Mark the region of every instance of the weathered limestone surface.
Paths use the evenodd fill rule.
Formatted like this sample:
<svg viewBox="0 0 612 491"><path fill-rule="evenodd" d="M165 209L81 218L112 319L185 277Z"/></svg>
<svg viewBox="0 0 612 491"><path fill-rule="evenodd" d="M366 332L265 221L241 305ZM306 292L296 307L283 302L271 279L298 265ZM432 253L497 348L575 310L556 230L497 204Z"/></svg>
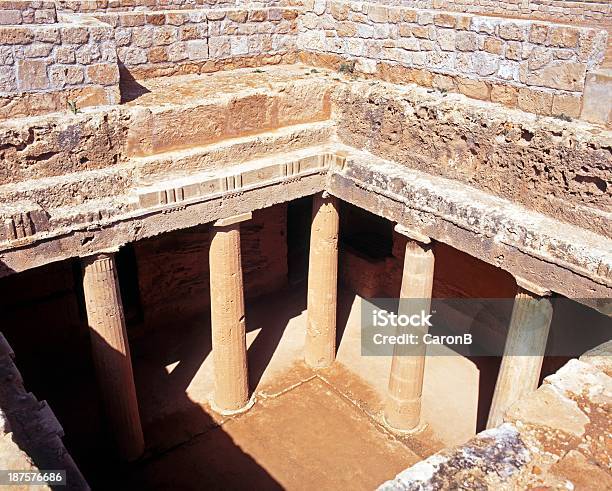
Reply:
<svg viewBox="0 0 612 491"><path fill-rule="evenodd" d="M440 452L401 473L393 480L383 484L379 489L384 491L417 490L454 490L459 482L463 489L513 490L520 489L565 489L598 490L612 487L612 478L608 470L612 462L610 429L612 393L612 379L596 364L589 363L593 356L610 358L612 354L608 343L596 349L594 355L587 353L581 358L586 361L572 360L555 374L547 378L538 390L522 398L507 412L504 425L481 433L463 445Z"/></svg>
<svg viewBox="0 0 612 491"><path fill-rule="evenodd" d="M0 333L0 376L2 380L0 387L0 464L3 469L28 470L49 469L65 469L67 476L67 490L87 490L89 487L64 445L62 439L64 433L52 410L45 401L38 401L35 396L24 388L21 375L14 363L14 353L5 338ZM15 489L51 489L48 487L31 487L24 485Z"/></svg>
<svg viewBox="0 0 612 491"><path fill-rule="evenodd" d="M570 124L547 118L540 119L523 113L499 111L486 104L461 104L459 96L441 96L416 88L393 88L386 84L352 83L337 92L339 138L353 148L363 148L386 159L401 162L408 167L462 182L535 210L610 237L609 215L612 210L612 189L610 185L612 166L612 141L608 132L593 134L587 126Z"/></svg>
<svg viewBox="0 0 612 491"><path fill-rule="evenodd" d="M425 235L472 255L541 286L609 312L609 306L598 300L609 298L610 284L609 264L611 260L608 246L609 240L599 235L552 220L538 214L525 215L524 208L448 179L434 178L423 172L409 170L399 164L388 161L379 161L367 152L350 152L340 172L332 174L329 183L329 191L343 200L413 229ZM560 226L566 232L562 237L558 233Z"/></svg>
<svg viewBox="0 0 612 491"><path fill-rule="evenodd" d="M112 253L102 253L82 260L83 264L83 285L94 363L98 385L107 418L120 456L127 461L136 460L144 451L144 440L139 413L124 315L114 256Z"/></svg>

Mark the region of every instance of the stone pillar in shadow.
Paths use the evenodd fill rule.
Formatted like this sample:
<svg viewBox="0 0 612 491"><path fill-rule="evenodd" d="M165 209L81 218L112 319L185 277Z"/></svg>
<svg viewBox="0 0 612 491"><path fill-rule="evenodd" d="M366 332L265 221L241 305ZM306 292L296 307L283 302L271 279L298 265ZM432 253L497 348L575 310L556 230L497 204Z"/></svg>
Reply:
<svg viewBox="0 0 612 491"><path fill-rule="evenodd" d="M529 285L524 281L517 278L519 287L516 295L503 355L487 423L487 428L493 428L498 426L502 423L505 412L518 400L537 389L547 342L553 311L552 303L542 296L551 292L541 291L534 285Z"/></svg>
<svg viewBox="0 0 612 491"><path fill-rule="evenodd" d="M119 455L124 460L129 461L137 459L144 451L144 441L137 400L128 341L116 269L114 253L100 253L93 256L82 259L84 294L95 369L102 401Z"/></svg>
<svg viewBox="0 0 612 491"><path fill-rule="evenodd" d="M403 344L395 344L384 415L386 423L392 428L403 431L417 431L421 429L421 408L426 348L421 338L427 331L426 326L411 328L401 328L403 333L416 335L421 342L415 345ZM429 243L430 239L398 225L394 230L408 237L405 254L400 296L399 315L420 315L422 310L427 315L430 311L434 272L434 255Z"/></svg>
<svg viewBox="0 0 612 491"><path fill-rule="evenodd" d="M249 398L245 314L240 239L240 222L251 219L251 212L241 215L219 220L213 224L209 256L210 270L212 349L214 366L215 390L212 405L217 412L229 414L245 410L250 407Z"/></svg>
<svg viewBox="0 0 612 491"><path fill-rule="evenodd" d="M314 368L322 368L330 366L335 359L336 345L337 288L338 276L338 246L339 224L339 206L337 198L324 193L313 197L313 208L309 264L307 302L307 329L305 347L305 360L308 365Z"/></svg>

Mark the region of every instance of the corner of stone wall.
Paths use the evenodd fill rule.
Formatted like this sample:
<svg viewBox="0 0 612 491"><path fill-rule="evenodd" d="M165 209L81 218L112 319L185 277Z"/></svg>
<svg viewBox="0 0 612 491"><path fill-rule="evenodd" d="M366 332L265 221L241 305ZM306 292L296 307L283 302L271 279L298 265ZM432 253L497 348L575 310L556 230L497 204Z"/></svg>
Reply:
<svg viewBox="0 0 612 491"><path fill-rule="evenodd" d="M604 61L607 43L607 31L601 28L522 18L493 17L485 14L438 10L440 2L420 8L413 6L384 5L379 2L355 2L344 0L308 0L299 21L297 47L304 52L303 61L337 66L351 62L350 71L396 83L414 83L446 92L457 92L471 98L493 102L536 114L565 118L581 118L585 81ZM593 110L587 109L583 112L592 121L601 123L602 117L592 117Z"/></svg>

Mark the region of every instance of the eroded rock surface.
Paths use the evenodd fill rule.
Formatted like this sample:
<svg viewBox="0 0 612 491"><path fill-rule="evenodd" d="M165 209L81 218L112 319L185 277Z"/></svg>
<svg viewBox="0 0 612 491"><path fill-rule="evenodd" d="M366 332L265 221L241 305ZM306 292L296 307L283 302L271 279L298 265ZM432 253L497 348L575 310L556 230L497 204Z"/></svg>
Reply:
<svg viewBox="0 0 612 491"><path fill-rule="evenodd" d="M546 378L543 385L535 392L519 401L505 414L506 423L495 429L484 431L463 445L440 452L397 475L395 479L380 486L379 491L432 491L457 489L484 490L599 490L612 488L612 477L610 470L612 463L612 379L608 373L612 351L612 344L608 342L583 355L580 360L572 360L556 373Z"/></svg>

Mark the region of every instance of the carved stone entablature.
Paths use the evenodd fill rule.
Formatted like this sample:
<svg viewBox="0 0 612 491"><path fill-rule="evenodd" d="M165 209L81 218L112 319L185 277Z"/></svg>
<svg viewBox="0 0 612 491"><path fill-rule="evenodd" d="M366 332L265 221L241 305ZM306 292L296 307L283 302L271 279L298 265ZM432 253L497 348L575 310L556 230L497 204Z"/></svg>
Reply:
<svg viewBox="0 0 612 491"><path fill-rule="evenodd" d="M240 172L225 173L213 175L209 172L194 174L188 177L160 182L152 186L137 189L136 193L140 208L150 208L179 203L185 201L202 201L214 196L230 194L274 183L293 182L300 179L303 175L307 175L330 168L336 161L336 155L329 152L314 152L309 155L300 155L296 157L288 155L288 160L282 163L274 162L268 159L254 162L245 166L237 166Z"/></svg>
<svg viewBox="0 0 612 491"><path fill-rule="evenodd" d="M48 230L49 226L49 221L47 213L39 206L34 203L27 201L23 201L10 204L4 204L0 205L0 241L13 241L32 236L37 233Z"/></svg>

